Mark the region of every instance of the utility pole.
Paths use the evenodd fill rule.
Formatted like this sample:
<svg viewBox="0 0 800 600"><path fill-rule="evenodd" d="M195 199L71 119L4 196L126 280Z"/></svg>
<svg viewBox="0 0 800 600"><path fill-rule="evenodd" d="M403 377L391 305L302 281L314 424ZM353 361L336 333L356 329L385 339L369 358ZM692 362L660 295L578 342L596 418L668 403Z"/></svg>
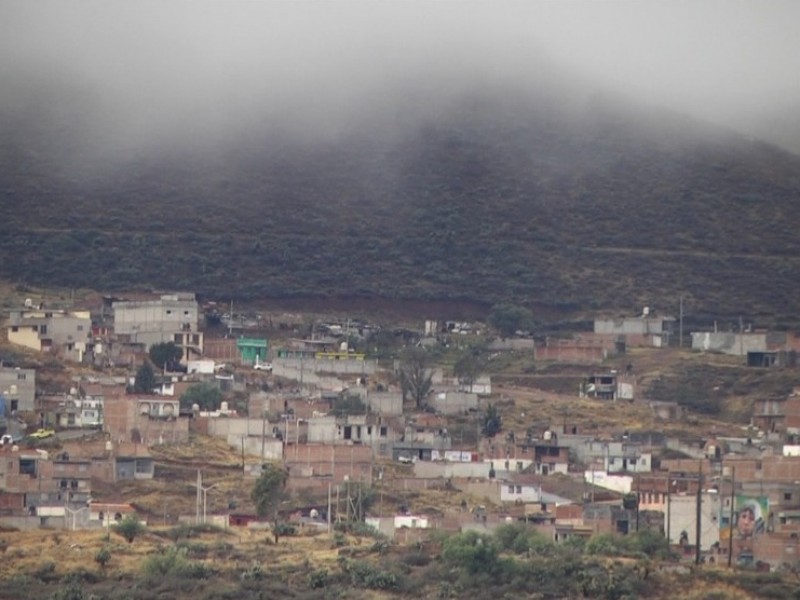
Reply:
<svg viewBox="0 0 800 600"><path fill-rule="evenodd" d="M701 508L702 504L702 488L703 484L702 461L699 461L698 478L698 485L696 503L696 533L695 540L696 544L695 559L695 564L699 566L701 559L701 536L702 516L702 512Z"/></svg>
<svg viewBox="0 0 800 600"><path fill-rule="evenodd" d="M265 458L265 445L266 423L266 414L262 406L262 436L261 453L261 457L262 463Z"/></svg>
<svg viewBox="0 0 800 600"><path fill-rule="evenodd" d="M201 499L202 479L201 472L198 468L197 472L196 493L196 517L195 524L200 524L200 509Z"/></svg>
<svg viewBox="0 0 800 600"><path fill-rule="evenodd" d="M331 512L332 508L331 503L331 484L329 481L328 490L327 516L327 526L328 534L332 533L331 532L332 521Z"/></svg>
<svg viewBox="0 0 800 600"><path fill-rule="evenodd" d="M732 466L731 481L730 503L729 514L729 528L728 551L728 567L730 568L732 564L733 537L734 531L734 511L735 489L735 466Z"/></svg>
<svg viewBox="0 0 800 600"><path fill-rule="evenodd" d="M683 310L683 297L681 294L679 301L679 348L682 348L683 342L683 319L684 315Z"/></svg>
<svg viewBox="0 0 800 600"><path fill-rule="evenodd" d="M666 498L667 502L666 519L666 534L668 545L671 543L671 490L672 484L670 471L667 471L667 494Z"/></svg>
<svg viewBox="0 0 800 600"><path fill-rule="evenodd" d="M640 475L641 474L637 473L636 482L637 503L636 504L636 532L639 532L639 523L640 511L639 507L641 495L640 492Z"/></svg>

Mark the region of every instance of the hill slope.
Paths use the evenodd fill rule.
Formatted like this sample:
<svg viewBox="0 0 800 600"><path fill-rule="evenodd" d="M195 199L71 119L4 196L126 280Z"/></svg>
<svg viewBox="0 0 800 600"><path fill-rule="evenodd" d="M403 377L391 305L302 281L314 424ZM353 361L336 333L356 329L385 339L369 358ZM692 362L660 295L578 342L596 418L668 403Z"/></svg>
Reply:
<svg viewBox="0 0 800 600"><path fill-rule="evenodd" d="M103 149L113 131L100 133L83 97L54 108L45 101L8 108L0 117L0 278L31 283L115 289L144 285L190 289L226 297L344 297L464 301L484 306L506 299L561 308L629 308L647 304L674 310L679 294L699 313L794 316L800 304L800 240L795 232L800 219L800 158L774 148L670 114L562 90L546 94L510 88L494 94L471 92L434 111L404 110L383 121L369 117L326 135L302 135L268 126L194 142L168 139L145 147L106 153Z"/></svg>

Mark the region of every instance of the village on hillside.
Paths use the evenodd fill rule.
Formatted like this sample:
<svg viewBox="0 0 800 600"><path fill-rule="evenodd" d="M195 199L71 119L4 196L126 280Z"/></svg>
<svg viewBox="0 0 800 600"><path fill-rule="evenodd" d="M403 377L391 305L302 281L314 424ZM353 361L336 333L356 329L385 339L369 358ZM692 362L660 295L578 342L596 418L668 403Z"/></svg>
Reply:
<svg viewBox="0 0 800 600"><path fill-rule="evenodd" d="M0 526L19 529L105 529L130 516L151 524L210 523L226 528L269 528L270 517L258 513L250 492L267 464L279 465L286 473L287 500L280 506L281 518L298 526L328 531L341 520L362 522L403 544L423 540L433 531L489 531L508 522L527 522L558 544L603 533L630 534L647 528L661 533L685 561L746 565L768 570L798 563L800 548L800 388L766 390L743 409L740 423L706 416L681 398L648 398L659 365L673 359L699 364L712 359L731 369L776 370L796 375L800 333L758 330L741 324L724 330L712 322L703 331L684 331L682 320L645 310L630 316L597 316L588 330L556 337L484 323L420 318L414 327L373 323L357 318L315 319L240 312L184 292L97 297L86 301L26 298L5 313L0 371ZM518 364L552 367L546 376L508 366Z"/></svg>

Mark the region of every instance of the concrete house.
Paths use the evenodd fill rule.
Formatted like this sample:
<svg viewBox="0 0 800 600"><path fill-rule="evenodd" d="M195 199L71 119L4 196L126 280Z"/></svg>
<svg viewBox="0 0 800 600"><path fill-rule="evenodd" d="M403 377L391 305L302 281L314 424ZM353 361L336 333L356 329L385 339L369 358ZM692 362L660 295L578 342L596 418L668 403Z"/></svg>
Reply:
<svg viewBox="0 0 800 600"><path fill-rule="evenodd" d="M104 401L103 396L80 396L77 390L73 389L70 393L40 397L38 409L42 424L63 428L101 428L103 423L103 409Z"/></svg>
<svg viewBox="0 0 800 600"><path fill-rule="evenodd" d="M114 318L114 333L118 336L123 336L131 342L144 344L146 349L160 343L172 342L183 349L183 362L203 354L203 335L199 330L199 308L194 294L189 293L164 294L157 299L140 301L116 301L112 303Z"/></svg>
<svg viewBox="0 0 800 600"><path fill-rule="evenodd" d="M595 372L588 376L581 386L580 396L602 400L625 400L632 401L634 398L634 387L633 378L622 374L612 370L607 372Z"/></svg>
<svg viewBox="0 0 800 600"><path fill-rule="evenodd" d="M543 498L541 486L530 478L519 476L498 483L500 490L500 498L501 502L510 502L519 504L526 503L538 503L543 502Z"/></svg>
<svg viewBox="0 0 800 600"><path fill-rule="evenodd" d="M6 410L12 414L18 411L35 411L36 372L34 369L25 369L5 367L0 367L0 393L6 398Z"/></svg>
<svg viewBox="0 0 800 600"><path fill-rule="evenodd" d="M308 419L307 438L309 444L317 443L330 444L352 444L367 445L375 449L378 454L385 456L390 453L391 445L396 438L395 431L389 421L374 415L350 415L339 417L330 415L312 417Z"/></svg>
<svg viewBox="0 0 800 600"><path fill-rule="evenodd" d="M673 335L676 321L674 317L662 317L651 315L649 308L645 307L640 316L615 318L596 318L594 322L594 334L615 337L621 340L628 346L640 346L665 347L669 345L670 337Z"/></svg>
<svg viewBox="0 0 800 600"><path fill-rule="evenodd" d="M10 311L8 322L6 326L9 342L40 352L51 352L72 361L81 362L92 340L91 319L89 311L73 311L50 309L20 309Z"/></svg>
<svg viewBox="0 0 800 600"><path fill-rule="evenodd" d="M463 414L471 410L476 410L478 407L478 397L476 393L456 391L451 390L449 391L441 391L433 394L427 403L438 412L447 415L454 415Z"/></svg>
<svg viewBox="0 0 800 600"><path fill-rule="evenodd" d="M573 446L573 452L580 461L591 465L594 469L604 471L608 473L649 473L652 469L652 454L644 449L639 443L615 441L588 440L581 444Z"/></svg>

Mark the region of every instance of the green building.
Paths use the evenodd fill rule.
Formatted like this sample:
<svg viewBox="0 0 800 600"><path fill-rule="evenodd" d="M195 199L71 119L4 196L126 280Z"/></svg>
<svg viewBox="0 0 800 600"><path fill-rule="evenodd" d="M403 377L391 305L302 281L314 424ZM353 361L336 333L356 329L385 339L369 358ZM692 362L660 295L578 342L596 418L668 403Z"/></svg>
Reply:
<svg viewBox="0 0 800 600"><path fill-rule="evenodd" d="M242 363L250 365L266 361L268 348L267 339L249 338L242 337L237 339L236 345L241 357Z"/></svg>

